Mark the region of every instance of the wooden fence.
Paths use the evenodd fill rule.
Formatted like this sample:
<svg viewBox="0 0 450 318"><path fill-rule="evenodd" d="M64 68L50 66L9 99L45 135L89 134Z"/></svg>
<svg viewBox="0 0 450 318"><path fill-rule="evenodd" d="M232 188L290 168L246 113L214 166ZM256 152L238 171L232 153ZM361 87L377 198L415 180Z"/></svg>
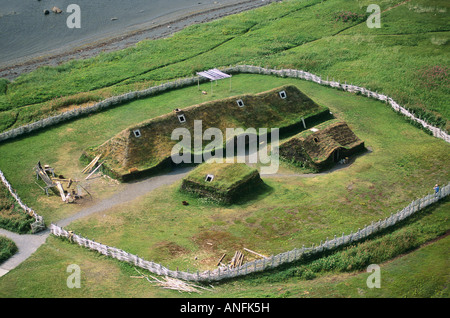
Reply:
<svg viewBox="0 0 450 318"><path fill-rule="evenodd" d="M53 116L1 133L0 134L0 142L4 141L48 127L55 125L59 123L100 111L123 103L161 93L169 90L194 85L208 80L202 77L197 76L174 81L151 87L143 90L126 93L121 95L108 98L91 106L71 110L58 115ZM242 73L271 75L285 77L298 78L350 92L360 92L362 95L380 100L390 105L396 111L416 122L432 132L433 136L444 140L450 143L450 136L444 131L427 123L427 122L415 116L412 112L401 106L388 96L371 91L363 87L332 81L325 80L314 74L302 70L286 69L277 70L265 68L258 66L243 65L231 66L221 71L232 74L237 74Z"/></svg>
<svg viewBox="0 0 450 318"><path fill-rule="evenodd" d="M317 246L297 248L289 251L243 264L241 266L232 268L228 267L218 267L217 269L200 272L199 271L191 272L187 271L171 270L159 264L145 260L135 255L129 253L123 250L108 246L82 237L53 224L50 227L51 234L60 237L64 237L79 245L116 259L127 262L156 274L189 281L202 282L207 282L218 281L263 271L277 267L281 265L298 261L305 255L314 255L362 240L405 219L432 204L444 198L450 194L450 183L445 186L437 193L430 194L422 198L413 201L402 210L382 220L381 219L353 233L339 236L335 235L333 239L329 240L328 238Z"/></svg>
<svg viewBox="0 0 450 318"><path fill-rule="evenodd" d="M350 92L359 92L364 96L377 99L388 104L396 111L421 125L432 132L433 136L445 140L446 142L450 142L450 135L441 129L438 128L431 125L422 119L418 118L409 110L401 106L390 97L386 96L386 95L371 91L365 88L354 85L350 85L345 82L344 83L326 80L314 74L302 70L284 69L277 70L248 65L240 65L228 68L228 72L272 75L284 77L298 78L339 89Z"/></svg>

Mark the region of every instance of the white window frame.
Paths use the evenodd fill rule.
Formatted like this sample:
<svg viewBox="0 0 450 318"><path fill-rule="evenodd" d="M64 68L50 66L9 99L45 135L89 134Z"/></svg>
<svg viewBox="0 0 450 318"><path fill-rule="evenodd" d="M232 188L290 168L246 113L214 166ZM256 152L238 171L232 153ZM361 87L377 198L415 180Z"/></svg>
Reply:
<svg viewBox="0 0 450 318"><path fill-rule="evenodd" d="M181 114L177 115L177 116L180 123L185 123L186 121L186 116L184 114Z"/></svg>
<svg viewBox="0 0 450 318"><path fill-rule="evenodd" d="M133 133L136 138L140 138L142 135L139 129L135 129L137 130L133 130Z"/></svg>

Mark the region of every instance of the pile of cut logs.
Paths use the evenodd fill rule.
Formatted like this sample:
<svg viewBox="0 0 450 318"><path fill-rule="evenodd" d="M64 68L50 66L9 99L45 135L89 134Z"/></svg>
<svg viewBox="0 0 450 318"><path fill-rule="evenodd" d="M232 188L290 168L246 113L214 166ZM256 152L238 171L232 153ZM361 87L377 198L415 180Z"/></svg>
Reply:
<svg viewBox="0 0 450 318"><path fill-rule="evenodd" d="M244 259L245 255L240 251L236 251L230 263L230 267L233 268L242 266Z"/></svg>
<svg viewBox="0 0 450 318"><path fill-rule="evenodd" d="M238 250L235 253L228 265L229 268L234 268L239 267L243 265L245 256L242 252ZM257 256L261 258L268 258L268 257L259 253L258 253L246 248L243 248L244 250ZM221 267L227 266L222 263L225 258L226 254L223 254L221 258L219 260L216 266L223 266Z"/></svg>

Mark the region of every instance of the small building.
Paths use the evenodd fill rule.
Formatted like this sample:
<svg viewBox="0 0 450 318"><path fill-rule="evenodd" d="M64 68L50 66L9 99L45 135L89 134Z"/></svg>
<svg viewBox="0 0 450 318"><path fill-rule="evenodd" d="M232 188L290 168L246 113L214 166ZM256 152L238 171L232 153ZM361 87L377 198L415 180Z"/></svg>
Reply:
<svg viewBox="0 0 450 318"><path fill-rule="evenodd" d="M210 199L216 202L228 204L240 200L244 196L252 192L257 192L259 187L264 184L257 170L248 166L244 163L220 163L206 162L201 164L197 167L184 178L181 185L181 191L189 193L195 196Z"/></svg>
<svg viewBox="0 0 450 318"><path fill-rule="evenodd" d="M345 122L334 120L330 120L298 134L288 140L280 145L279 150L280 157L284 159L318 171L324 170L345 159L355 154L365 150L364 141L359 139Z"/></svg>

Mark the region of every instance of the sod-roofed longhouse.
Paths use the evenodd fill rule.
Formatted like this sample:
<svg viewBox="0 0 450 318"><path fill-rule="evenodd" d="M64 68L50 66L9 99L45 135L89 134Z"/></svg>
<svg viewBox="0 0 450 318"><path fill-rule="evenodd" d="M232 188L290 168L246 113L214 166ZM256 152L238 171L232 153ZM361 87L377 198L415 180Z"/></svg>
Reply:
<svg viewBox="0 0 450 318"><path fill-rule="evenodd" d="M279 148L279 153L282 158L301 164L319 171L329 168L336 163L345 158L365 150L364 141L360 140L345 122L337 120L330 120L298 134L294 136L287 141L281 144Z"/></svg>
<svg viewBox="0 0 450 318"><path fill-rule="evenodd" d="M172 132L177 128L185 128L189 131L192 141L192 149L194 149L194 137L199 133L194 131L195 123L201 122L201 135L209 128L218 128L223 134L224 146L227 141L226 132L227 128L243 129L254 128L259 131L260 128L279 128L281 134L283 130L303 128L303 120L306 124L322 120L329 115L328 109L317 104L294 86L288 85L253 95L246 94L200 104L180 109L178 105L173 105L173 111L130 127L124 130L98 147L93 147L86 150L83 155L84 161L92 160L99 154L104 162L101 170L118 179L124 181L149 174L172 164L171 154L174 146L180 143L181 137L176 140L172 140ZM202 141L201 153L211 141Z"/></svg>
<svg viewBox="0 0 450 318"><path fill-rule="evenodd" d="M244 163L211 163L207 162L198 166L192 171L182 180L181 189L182 191L193 194L200 197L207 198L220 203L232 203L250 193L258 191L258 187L262 187L264 183L260 177L257 169L250 167Z"/></svg>

